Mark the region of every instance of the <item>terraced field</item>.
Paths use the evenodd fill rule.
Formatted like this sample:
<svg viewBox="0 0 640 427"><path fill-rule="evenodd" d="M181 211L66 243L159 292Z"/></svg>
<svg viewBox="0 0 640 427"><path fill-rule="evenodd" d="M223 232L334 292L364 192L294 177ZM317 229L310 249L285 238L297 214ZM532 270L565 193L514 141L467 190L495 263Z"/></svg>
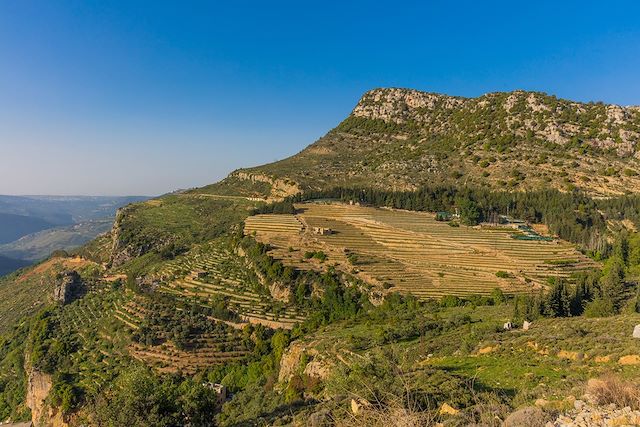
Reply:
<svg viewBox="0 0 640 427"><path fill-rule="evenodd" d="M511 237L515 230L503 228L452 227L446 223L435 221L434 214L325 203L307 203L296 206L299 213L295 215L260 215L249 217L245 222L245 233L255 235L258 240L273 246L272 254L286 263L302 269L318 269L332 264L341 270L355 274L368 282L421 297L439 297L447 295L489 294L496 286L509 293L529 292L541 288L549 277L569 277L572 273L594 267L594 262L580 253L569 243L556 240L550 242L518 240ZM309 251L322 251L328 256L324 262L306 258L303 254ZM330 228L334 233L327 235L313 234L313 227Z"/></svg>
<svg viewBox="0 0 640 427"><path fill-rule="evenodd" d="M273 299L268 292L263 291L256 275L235 255L223 244L218 242L204 245L175 260L167 265L157 274L160 283L157 290L183 300L188 300L203 305L211 305L223 299L227 308L238 314L242 321L252 323L260 323L273 328L291 328L295 324L304 320L304 316L289 304Z"/></svg>
<svg viewBox="0 0 640 427"><path fill-rule="evenodd" d="M169 337L169 331L163 331L163 342L157 345L134 342L128 345L129 354L134 358L142 361L162 372L175 372L194 373L199 370L212 366L234 361L242 360L248 353L247 349L243 347L241 333L239 329L229 326L229 322L221 322L214 319L210 319L212 323L219 323L217 330L209 333L191 334L187 339L190 343L189 348L178 349ZM156 307L147 299L141 296L137 296L117 308L115 315L131 332L138 330L144 323L146 319Z"/></svg>
<svg viewBox="0 0 640 427"><path fill-rule="evenodd" d="M77 347L71 357L73 364L78 370L79 383L86 390L93 394L98 394L104 385L114 377L122 366L126 366L127 355L124 348L129 339L129 335L119 322L115 321L113 316L126 299L123 292L110 290L109 287L96 285L84 297L64 307L61 313L60 326L63 333L77 338Z"/></svg>

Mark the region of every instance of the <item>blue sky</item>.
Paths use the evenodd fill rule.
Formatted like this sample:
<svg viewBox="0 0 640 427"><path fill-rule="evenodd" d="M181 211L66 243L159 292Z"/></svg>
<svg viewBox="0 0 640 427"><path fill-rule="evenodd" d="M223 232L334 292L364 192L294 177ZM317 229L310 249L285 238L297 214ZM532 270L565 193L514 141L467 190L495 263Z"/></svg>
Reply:
<svg viewBox="0 0 640 427"><path fill-rule="evenodd" d="M330 1L280 1L264 2L1 0L0 5L0 194L153 194L215 182L235 168L266 163L295 153L341 122L366 90L384 86L405 87L465 96L516 89L539 90L570 99L640 105L640 3L636 1L583 2L445 1L402 2Z"/></svg>

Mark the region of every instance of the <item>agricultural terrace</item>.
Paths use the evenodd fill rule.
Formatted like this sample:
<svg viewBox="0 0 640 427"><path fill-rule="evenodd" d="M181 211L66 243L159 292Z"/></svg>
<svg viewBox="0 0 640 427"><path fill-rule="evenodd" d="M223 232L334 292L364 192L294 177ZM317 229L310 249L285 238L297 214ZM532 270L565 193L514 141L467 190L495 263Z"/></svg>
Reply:
<svg viewBox="0 0 640 427"><path fill-rule="evenodd" d="M271 244L271 255L299 269L323 269L330 265L355 275L368 282L388 289L426 298L454 295L488 294L497 287L508 293L528 292L542 288L549 277L570 277L572 273L592 268L595 263L577 251L572 244L559 240L547 241L518 240L510 236L517 231L498 227L484 229L462 226L456 227L435 220L434 214L356 206L334 203L306 203L296 205L297 215L258 215L247 218L245 222L245 234L254 235L259 241ZM331 229L331 234L323 235L313 232L316 227Z"/></svg>
<svg viewBox="0 0 640 427"><path fill-rule="evenodd" d="M62 309L59 320L60 327L63 335L73 337L77 345L70 357L72 364L77 370L78 382L84 389L92 394L99 394L106 383L110 382L127 363L125 347L129 340L129 335L125 328L114 317L121 305L125 303L127 298L122 292L111 290L109 286L103 285L94 285L84 297L73 302Z"/></svg>
<svg viewBox="0 0 640 427"><path fill-rule="evenodd" d="M135 296L118 307L115 317L122 322L132 335L132 340L128 346L129 354L134 358L140 360L162 372L180 372L193 373L208 367L241 360L249 353L242 343L242 331L227 324L227 322L219 321L203 314L195 316L185 309L166 304L162 304L142 296Z"/></svg>
<svg viewBox="0 0 640 427"><path fill-rule="evenodd" d="M268 289L261 284L257 277L241 258L234 254L222 239L200 246L164 265L161 271L156 274L159 283L158 290L181 300L210 307L222 305L237 316L236 322L257 323L273 328L292 328L295 324L304 320L304 316L292 305L272 298Z"/></svg>

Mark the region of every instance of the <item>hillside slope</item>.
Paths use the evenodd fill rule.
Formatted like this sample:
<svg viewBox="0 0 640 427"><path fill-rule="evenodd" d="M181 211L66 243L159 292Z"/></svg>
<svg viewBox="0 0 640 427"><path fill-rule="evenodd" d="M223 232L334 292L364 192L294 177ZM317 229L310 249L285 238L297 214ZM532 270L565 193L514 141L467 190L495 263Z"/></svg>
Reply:
<svg viewBox="0 0 640 427"><path fill-rule="evenodd" d="M375 187L398 190L413 190L425 184L438 183L481 186L496 189L530 190L550 187L565 190L579 188L594 196L616 195L640 189L639 167L637 145L640 140L640 109L599 103L582 103L559 99L542 93L519 91L503 93L491 93L475 98L454 97L405 89L375 89L365 94L348 117L334 129L298 154L287 159L263 166L235 171L224 182L204 188L207 192L258 197L281 198L300 191L339 186Z"/></svg>

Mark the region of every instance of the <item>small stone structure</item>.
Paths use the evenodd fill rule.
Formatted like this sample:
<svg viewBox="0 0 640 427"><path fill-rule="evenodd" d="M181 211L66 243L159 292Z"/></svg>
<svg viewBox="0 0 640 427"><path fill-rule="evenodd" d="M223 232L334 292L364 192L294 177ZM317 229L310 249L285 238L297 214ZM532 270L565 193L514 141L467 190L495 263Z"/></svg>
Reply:
<svg viewBox="0 0 640 427"><path fill-rule="evenodd" d="M217 383L205 382L207 383L203 383L203 387L207 388L214 391L216 394L218 403L221 404L225 402L227 398L227 391L226 386Z"/></svg>
<svg viewBox="0 0 640 427"><path fill-rule="evenodd" d="M56 277L56 285L54 289L53 300L63 305L70 303L79 292L82 285L82 281L80 275L74 270L69 270L58 274Z"/></svg>
<svg viewBox="0 0 640 427"><path fill-rule="evenodd" d="M321 227L313 227L312 232L313 230L313 234L320 235L329 235L333 234L333 230L329 228Z"/></svg>
<svg viewBox="0 0 640 427"><path fill-rule="evenodd" d="M639 324L634 327L633 336L633 338L640 338L640 324Z"/></svg>

